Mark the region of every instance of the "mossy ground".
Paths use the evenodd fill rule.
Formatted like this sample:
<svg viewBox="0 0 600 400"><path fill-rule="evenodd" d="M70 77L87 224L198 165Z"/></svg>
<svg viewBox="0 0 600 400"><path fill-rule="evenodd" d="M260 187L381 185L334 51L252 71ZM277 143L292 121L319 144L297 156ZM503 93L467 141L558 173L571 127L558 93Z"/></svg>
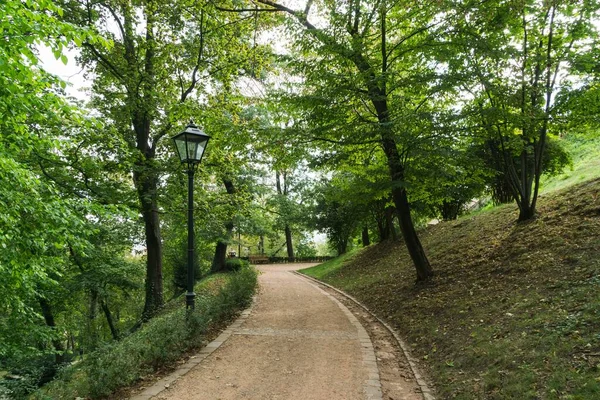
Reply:
<svg viewBox="0 0 600 400"><path fill-rule="evenodd" d="M396 328L411 346L413 355L420 359L434 383L440 399L600 399L600 178L542 196L539 201L539 216L531 222L517 224L517 211L514 205L501 206L474 216L467 216L453 222L444 222L421 231L420 236L436 274L427 284L415 284L415 272L403 243L386 243L366 248L340 262L303 271L354 295Z"/></svg>

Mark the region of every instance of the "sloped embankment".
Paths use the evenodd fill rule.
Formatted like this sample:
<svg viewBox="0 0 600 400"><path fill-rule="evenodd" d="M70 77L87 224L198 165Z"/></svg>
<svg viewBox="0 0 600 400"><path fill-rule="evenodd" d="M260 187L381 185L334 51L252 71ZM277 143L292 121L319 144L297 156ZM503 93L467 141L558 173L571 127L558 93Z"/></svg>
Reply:
<svg viewBox="0 0 600 400"><path fill-rule="evenodd" d="M517 224L517 208L509 204L478 215L464 217L457 221L441 223L419 233L437 275L429 284L415 285L415 274L403 244L389 243L366 248L344 263L320 266L304 271L355 296L396 328L411 346L413 355L422 361L437 389L439 398L475 399L585 399L600 398L600 180L595 180L540 198L539 217L532 222Z"/></svg>
<svg viewBox="0 0 600 400"><path fill-rule="evenodd" d="M116 398L127 398L128 387L145 381L146 385L154 380L155 374L162 375L178 365L180 360L206 344L210 337L216 337L215 331L222 329L239 311L248 306L257 286L257 272L250 268L243 268L236 272L212 275L195 284L196 297L194 311L189 312L185 308L182 296L168 303L160 313L135 332L119 341L110 343L90 354L85 360L64 369L58 378L33 394L33 399Z"/></svg>

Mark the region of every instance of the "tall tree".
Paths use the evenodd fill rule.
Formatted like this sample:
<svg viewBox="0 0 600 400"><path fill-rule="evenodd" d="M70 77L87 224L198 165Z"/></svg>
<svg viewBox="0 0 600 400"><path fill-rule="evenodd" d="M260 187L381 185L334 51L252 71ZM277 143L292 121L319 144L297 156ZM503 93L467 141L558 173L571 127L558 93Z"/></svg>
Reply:
<svg viewBox="0 0 600 400"><path fill-rule="evenodd" d="M234 223L232 219L225 222L225 227L226 231L224 237L217 240L213 261L211 267L211 272L217 272L225 270L225 266L227 253L227 249L230 239L231 239L234 226ZM229 179L225 178L223 181L224 186L228 195L233 196L236 192L233 182Z"/></svg>
<svg viewBox="0 0 600 400"><path fill-rule="evenodd" d="M289 179L287 171L282 171L276 170L276 184L277 194L281 197L283 201L287 201L288 191ZM287 254L288 258L294 260L294 251L292 238L292 234L289 222L285 221L284 231L285 233L285 239Z"/></svg>
<svg viewBox="0 0 600 400"><path fill-rule="evenodd" d="M293 34L297 37L300 50L310 54L311 61L322 63L316 69L325 76L331 77L331 65L335 65L346 73L331 83L346 96L362 101L367 113L375 119L368 129L375 132L385 156L392 184L392 195L404 240L416 270L418 280L425 280L432 276L433 272L416 232L411 215L409 199L405 184L410 150L414 140L413 133L402 129L400 116L416 113L434 90L435 83L432 75L430 83L417 79L408 70L427 73L427 57L420 51L431 38L431 31L441 17L440 10L426 4L404 3L381 1L353 1L345 3L307 1L304 8L293 9L275 1L267 0L256 0L254 4L260 4L263 11L278 11L290 15ZM327 21L314 24L308 20L314 5L320 7L319 15ZM406 90L406 85L414 88L419 87L419 95L412 99L400 93L400 88ZM304 28L298 33L298 27Z"/></svg>
<svg viewBox="0 0 600 400"><path fill-rule="evenodd" d="M558 91L567 89L571 78L568 72L579 55L586 50L588 41L597 35L595 17L599 4L594 1L567 3L552 0L542 2L532 1L495 1L478 4L467 3L464 11L458 15L455 25L455 43L459 44L459 55L449 62L452 68L461 71L472 83L464 87L471 91L474 98L472 108L479 115L481 127L491 141L493 151L500 155L502 170L519 209L519 221L532 219L535 214L541 176L549 162L547 151L555 122L557 108L554 100Z"/></svg>
<svg viewBox="0 0 600 400"><path fill-rule="evenodd" d="M162 150L162 139L169 135L186 120L198 113L199 94L211 87L230 83L232 74L244 66L239 57L250 44L243 19L234 16L215 13L212 5L198 2L177 1L164 8L158 1L124 1L120 2L102 1L93 2L73 0L68 2L71 18L115 43L109 52L86 41L82 62L92 68L95 75L93 90L93 105L111 124L115 132L122 136L130 147L129 165L138 197L140 213L143 217L147 255L144 319L151 317L163 303L162 249L159 198L161 167L157 160Z"/></svg>

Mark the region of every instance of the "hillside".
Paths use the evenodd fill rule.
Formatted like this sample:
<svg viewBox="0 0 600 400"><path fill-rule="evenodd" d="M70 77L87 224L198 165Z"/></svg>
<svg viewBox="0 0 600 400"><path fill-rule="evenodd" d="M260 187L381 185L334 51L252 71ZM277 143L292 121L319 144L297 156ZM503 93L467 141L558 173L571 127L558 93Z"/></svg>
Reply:
<svg viewBox="0 0 600 400"><path fill-rule="evenodd" d="M600 131L596 130L588 130L581 132L573 132L566 135L561 139L561 143L572 159L572 166L566 168L559 174L555 176L542 176L541 184L541 193L548 193L574 185L591 179L600 177Z"/></svg>
<svg viewBox="0 0 600 400"><path fill-rule="evenodd" d="M437 276L429 283L415 286L415 273L402 243L387 243L371 246L355 253L342 262L331 262L304 271L355 296L398 330L412 348L413 355L420 360L436 388L440 399L592 399L600 396L600 178L565 189L552 192L540 197L538 218L528 223L518 224L516 206L507 205L451 222L444 222L421 231L420 236Z"/></svg>

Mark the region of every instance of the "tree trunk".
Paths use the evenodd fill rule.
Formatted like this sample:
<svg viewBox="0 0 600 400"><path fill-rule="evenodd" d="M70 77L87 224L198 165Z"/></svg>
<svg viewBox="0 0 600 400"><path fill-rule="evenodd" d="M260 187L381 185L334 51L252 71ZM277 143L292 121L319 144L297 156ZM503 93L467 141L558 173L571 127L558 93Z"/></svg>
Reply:
<svg viewBox="0 0 600 400"><path fill-rule="evenodd" d="M101 299L100 303L110 329L111 333L112 336L114 340L118 340L119 338L119 334L117 329L114 324L113 318L109 308L106 302L102 300Z"/></svg>
<svg viewBox="0 0 600 400"><path fill-rule="evenodd" d="M38 299L41 309L46 325L54 330L56 329L56 325L55 321L50 304L45 298L39 297ZM64 361L64 348L63 344L61 340L57 338L53 338L52 342L55 352L55 364L58 365L62 364Z"/></svg>
<svg viewBox="0 0 600 400"><path fill-rule="evenodd" d="M462 205L460 201L452 200L444 200L440 208L442 219L443 221L447 221L456 220L460 211Z"/></svg>
<svg viewBox="0 0 600 400"><path fill-rule="evenodd" d="M527 204L524 203L519 205L519 215L518 220L519 222L526 221L532 219L535 215L535 210L532 206L531 203Z"/></svg>
<svg viewBox="0 0 600 400"><path fill-rule="evenodd" d="M97 313L98 305L98 290L94 288L90 290L90 308L88 324L88 335L89 339L87 351L90 352L97 348L98 342L98 330L96 324Z"/></svg>
<svg viewBox="0 0 600 400"><path fill-rule="evenodd" d="M142 211L142 216L144 221L147 256L146 263L145 300L143 315L143 320L148 320L163 306L163 294L162 257L162 247L159 216L156 197L157 189L157 174L150 165L150 160L140 164L134 174L134 180L136 184Z"/></svg>
<svg viewBox="0 0 600 400"><path fill-rule="evenodd" d="M415 229L412 219L407 194L403 184L405 180L403 167L397 150L395 140L388 138L384 135L382 139L384 150L388 160L388 165L392 179L392 195L399 220L401 230L407 249L415 267L417 275L417 281L423 281L428 279L433 275L433 271L424 251Z"/></svg>
<svg viewBox="0 0 600 400"><path fill-rule="evenodd" d="M292 239L292 235L290 227L286 224L285 229L287 253L289 260L289 261L293 262L294 260L294 253Z"/></svg>
<svg viewBox="0 0 600 400"><path fill-rule="evenodd" d="M284 170L284 172L276 171L276 189L278 194L284 196L288 196L287 174ZM285 227L285 232L287 253L289 261L293 262L294 258L294 252L293 247L291 230L288 224L286 222ZM283 177L283 186L281 181Z"/></svg>
<svg viewBox="0 0 600 400"><path fill-rule="evenodd" d="M219 272L225 270L226 256L227 249L228 245L228 240L226 239L224 240L218 240L216 246L215 253L211 267L211 272L214 273ZM233 228L234 226L232 222L226 223L226 238L230 238L232 234Z"/></svg>
<svg viewBox="0 0 600 400"><path fill-rule="evenodd" d="M229 240L232 236L234 225L232 220L226 223L226 234L224 240L218 240L216 246L215 253L211 267L211 271L213 273L225 270L226 256L227 249ZM222 179L227 192L230 195L234 195L236 191L232 181L227 179Z"/></svg>
<svg viewBox="0 0 600 400"><path fill-rule="evenodd" d="M346 253L347 251L347 247L348 241L346 240L344 241L340 241L338 244L338 256Z"/></svg>
<svg viewBox="0 0 600 400"><path fill-rule="evenodd" d="M389 227L390 226L386 224L385 218L379 218L378 220L377 218L378 236L378 242L381 243L388 239L390 235Z"/></svg>
<svg viewBox="0 0 600 400"><path fill-rule="evenodd" d="M362 233L362 241L363 247L365 247L370 245L370 241L369 234L368 226L365 225L363 228Z"/></svg>
<svg viewBox="0 0 600 400"><path fill-rule="evenodd" d="M135 139L135 147L139 152L138 159L133 168L133 177L139 200L144 225L147 256L146 263L145 302L142 319L146 321L156 314L163 304L162 245L157 199L157 192L159 177L158 169L155 165L155 151L156 141L151 135L153 119L153 111L155 84L155 73L154 69L155 55L154 25L155 21L154 12L147 6L143 11L146 18L143 68L135 53L135 44L136 36L133 26L136 18L130 8L124 11L124 28L125 60L127 64L124 75L132 81L137 83L128 88L127 100Z"/></svg>

